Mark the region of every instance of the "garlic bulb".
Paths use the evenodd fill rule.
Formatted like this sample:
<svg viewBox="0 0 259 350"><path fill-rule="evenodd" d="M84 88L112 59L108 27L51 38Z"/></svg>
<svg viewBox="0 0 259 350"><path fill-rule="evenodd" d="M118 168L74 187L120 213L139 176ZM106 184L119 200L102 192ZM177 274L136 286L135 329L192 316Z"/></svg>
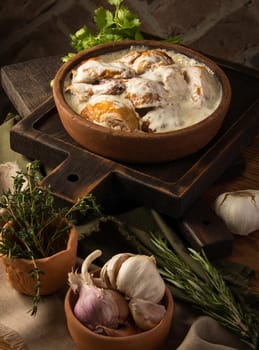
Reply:
<svg viewBox="0 0 259 350"><path fill-rule="evenodd" d="M129 253L120 253L111 257L108 262L104 265L102 269L101 268L100 276L105 283L108 288L112 288L116 289L116 280L118 272L122 264L128 257L133 256L133 254Z"/></svg>
<svg viewBox="0 0 259 350"><path fill-rule="evenodd" d="M101 255L101 250L96 250L89 255L83 262L81 270L81 274L74 272L69 273L68 278L71 289L75 292L79 292L79 296L73 310L76 318L89 328L97 332L101 332L103 331L102 327L107 328L117 328L122 325L127 324L128 321L129 311L128 303L118 291L109 289L99 288L95 286L92 278L88 270L89 267L92 261Z"/></svg>
<svg viewBox="0 0 259 350"><path fill-rule="evenodd" d="M166 309L164 305L150 302L150 301L145 300L136 298L134 298L130 300L129 305L130 311L136 325L142 330L147 330L152 328L156 326L163 318L166 312Z"/></svg>
<svg viewBox="0 0 259 350"><path fill-rule="evenodd" d="M230 231L235 234L242 235L246 235L259 229L259 190L248 189L239 191L222 193L216 199L214 206L215 211L218 216L223 220Z"/></svg>
<svg viewBox="0 0 259 350"><path fill-rule="evenodd" d="M107 285L110 285L114 288L125 294L127 298L138 298L150 301L150 302L157 303L163 298L165 291L165 284L157 269L155 258L152 256L140 255L135 255L126 253L115 256L106 262L102 269L100 274L104 281L107 281Z"/></svg>

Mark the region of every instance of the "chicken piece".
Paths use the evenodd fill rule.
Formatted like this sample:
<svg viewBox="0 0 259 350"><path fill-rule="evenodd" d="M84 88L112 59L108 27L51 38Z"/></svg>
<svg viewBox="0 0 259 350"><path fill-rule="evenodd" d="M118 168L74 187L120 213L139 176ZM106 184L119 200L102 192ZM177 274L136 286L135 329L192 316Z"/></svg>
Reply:
<svg viewBox="0 0 259 350"><path fill-rule="evenodd" d="M112 80L103 80L98 84L78 83L74 83L70 85L66 88L66 91L68 91L77 96L78 100L81 101L86 101L93 95L118 95L122 93L125 89L125 85L122 81Z"/></svg>
<svg viewBox="0 0 259 350"><path fill-rule="evenodd" d="M95 123L107 127L119 130L126 131L134 131L139 129L139 118L132 104L127 100L120 96L102 95L91 97L84 108L81 112L82 116Z"/></svg>
<svg viewBox="0 0 259 350"><path fill-rule="evenodd" d="M185 79L184 71L177 66L173 64L174 65L160 66L156 66L141 75L142 78L151 80L156 82L160 82L163 86L167 93L169 98L174 101L178 101L184 99L188 91L188 85Z"/></svg>
<svg viewBox="0 0 259 350"><path fill-rule="evenodd" d="M129 65L137 74L141 74L148 70L149 69L154 66L167 65L174 63L173 60L168 54L161 50L157 49L152 49L154 50L138 51L133 51L123 57L118 61L120 62Z"/></svg>
<svg viewBox="0 0 259 350"><path fill-rule="evenodd" d="M133 70L127 66L121 63L117 62L110 63L102 61L96 58L91 58L81 63L77 68L73 70L72 75L72 83L97 83L103 79L107 79L130 78L135 74Z"/></svg>
<svg viewBox="0 0 259 350"><path fill-rule="evenodd" d="M130 51L130 52L126 54L122 57L117 60L117 62L124 64L128 66L132 66L134 62L136 59L137 58L141 55L141 51L135 50L134 50Z"/></svg>
<svg viewBox="0 0 259 350"><path fill-rule="evenodd" d="M154 81L146 79L138 78L134 78L127 80L126 84L126 89L123 96L131 101L135 108L145 108L150 107L159 106L163 104L168 103L168 95L163 86L159 81Z"/></svg>
<svg viewBox="0 0 259 350"><path fill-rule="evenodd" d="M212 73L208 71L206 67L202 65L196 65L190 66L185 68L185 78L189 86L190 94L192 102L194 105L200 108L203 107L211 108L215 102L218 98L219 90L220 90L218 81Z"/></svg>
<svg viewBox="0 0 259 350"><path fill-rule="evenodd" d="M183 118L179 116L179 107L178 103L173 105L169 105L161 107L155 108L147 112L141 119L141 128L143 131L160 133L158 132L166 132L179 129L183 127L184 123Z"/></svg>

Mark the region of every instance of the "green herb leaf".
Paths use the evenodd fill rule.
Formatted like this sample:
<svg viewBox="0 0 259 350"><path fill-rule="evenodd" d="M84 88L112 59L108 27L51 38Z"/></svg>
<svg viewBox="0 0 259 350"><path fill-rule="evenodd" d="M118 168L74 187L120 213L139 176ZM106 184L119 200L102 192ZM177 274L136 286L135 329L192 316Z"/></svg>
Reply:
<svg viewBox="0 0 259 350"><path fill-rule="evenodd" d="M115 6L115 10L113 13L111 10L100 7L95 10L93 18L95 24L97 28L97 32L95 33L90 31L86 25L81 28L74 33L70 35L71 41L71 46L75 51L75 53L68 53L66 56L62 57L62 61L66 62L79 52L97 45L110 42L124 40L141 40L144 38L140 30L141 24L140 19L133 13L126 6L122 5L123 0L107 0L108 4ZM166 41L179 44L182 41L180 36L167 39Z"/></svg>
<svg viewBox="0 0 259 350"><path fill-rule="evenodd" d="M140 31L140 21L135 14L132 13L127 7L122 5L123 0L108 0L108 4L115 6L115 11L113 12L102 7L97 8L94 13L94 21L98 31L95 33L91 32L86 25L81 28L73 34L70 35L72 48L75 49L76 53L88 48L104 43L128 39L137 40L144 39ZM61 59L64 62L68 61L75 54L69 53Z"/></svg>
<svg viewBox="0 0 259 350"><path fill-rule="evenodd" d="M171 37L167 39L165 39L165 41L170 43L177 44L181 44L182 40L182 37L178 35L178 36Z"/></svg>
<svg viewBox="0 0 259 350"><path fill-rule="evenodd" d="M95 13L94 20L96 25L100 32L101 31L105 31L105 29L113 25L114 23L113 15L111 11L107 10L102 7L101 7L97 9L96 8Z"/></svg>
<svg viewBox="0 0 259 350"><path fill-rule="evenodd" d="M109 4L113 5L117 7L121 6L119 5L124 1L122 0L107 0Z"/></svg>

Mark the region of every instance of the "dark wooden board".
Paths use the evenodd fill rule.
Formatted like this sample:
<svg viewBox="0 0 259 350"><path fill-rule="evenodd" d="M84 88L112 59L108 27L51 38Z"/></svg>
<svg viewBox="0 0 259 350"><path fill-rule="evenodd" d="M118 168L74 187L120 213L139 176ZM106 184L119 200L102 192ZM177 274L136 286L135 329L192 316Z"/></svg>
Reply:
<svg viewBox="0 0 259 350"><path fill-rule="evenodd" d="M113 196L113 201L118 203L122 200L126 199L141 205L150 206L163 213L176 218L180 218L200 196L231 164L238 155L242 146L247 145L256 134L259 127L259 79L228 68L224 69L230 80L233 92L231 107L220 131L210 144L195 154L180 160L156 165L134 165L119 163L94 154L84 149L71 139L63 128L56 111L52 96L30 115L17 124L11 131L11 145L13 149L31 158L36 158L55 168L45 180L54 188L56 193L65 199L74 201L77 197L88 192L95 192L100 200L110 202L111 192Z"/></svg>
<svg viewBox="0 0 259 350"><path fill-rule="evenodd" d="M59 56L52 56L50 57L45 57L17 63L11 65L5 66L1 68L1 83L3 88L11 102L20 116L23 118L29 115L52 95L52 91L50 83L54 77L56 72L62 63Z"/></svg>

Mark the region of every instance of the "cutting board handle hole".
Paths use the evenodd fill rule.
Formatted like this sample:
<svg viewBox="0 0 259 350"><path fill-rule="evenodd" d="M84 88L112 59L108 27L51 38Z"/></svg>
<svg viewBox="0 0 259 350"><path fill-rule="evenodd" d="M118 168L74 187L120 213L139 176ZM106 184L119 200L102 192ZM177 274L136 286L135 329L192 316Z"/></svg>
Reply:
<svg viewBox="0 0 259 350"><path fill-rule="evenodd" d="M71 182L77 182L79 180L79 176L76 174L71 174L67 176L67 180Z"/></svg>
<svg viewBox="0 0 259 350"><path fill-rule="evenodd" d="M210 221L206 219L205 219L203 220L202 221L203 225L208 226L210 225Z"/></svg>

